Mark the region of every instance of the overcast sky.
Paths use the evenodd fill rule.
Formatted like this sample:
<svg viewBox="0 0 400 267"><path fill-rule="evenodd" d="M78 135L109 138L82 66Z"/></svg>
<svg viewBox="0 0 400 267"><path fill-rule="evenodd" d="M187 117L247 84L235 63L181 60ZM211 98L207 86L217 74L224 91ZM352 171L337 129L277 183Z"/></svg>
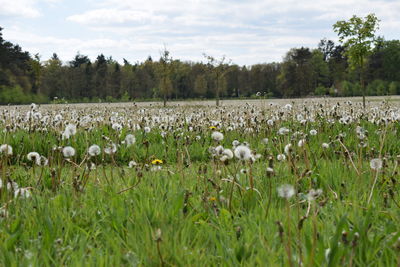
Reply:
<svg viewBox="0 0 400 267"><path fill-rule="evenodd" d="M55 52L64 61L70 61L78 52L93 59L101 53L122 62L123 57L131 62L144 61L150 54L154 59L158 59L165 44L174 59L197 61L203 60L203 52L218 58L224 55L234 63L242 65L279 61L290 48L303 46L315 48L322 37L337 40L331 26L338 20L347 19L354 15L363 16L374 12L381 21L378 33L388 39L400 39L400 0L341 0L327 1L315 0L309 1L293 0L267 1L257 0L233 0L229 1L211 0L204 1L198 0L97 0L0 0L0 27L4 27L3 34L4 39L17 43L32 54L40 53L42 60L46 60Z"/></svg>

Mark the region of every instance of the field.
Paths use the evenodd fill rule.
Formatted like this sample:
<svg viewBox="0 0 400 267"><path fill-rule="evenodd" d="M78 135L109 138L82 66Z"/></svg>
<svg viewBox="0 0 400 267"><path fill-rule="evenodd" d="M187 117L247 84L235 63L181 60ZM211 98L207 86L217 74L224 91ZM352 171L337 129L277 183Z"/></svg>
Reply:
<svg viewBox="0 0 400 267"><path fill-rule="evenodd" d="M213 102L173 102L165 109L158 103L147 103L5 106L1 108L0 135L0 266L301 266L400 266L400 167L400 98L370 97L365 110L358 98L276 100L222 101L222 107L215 107Z"/></svg>

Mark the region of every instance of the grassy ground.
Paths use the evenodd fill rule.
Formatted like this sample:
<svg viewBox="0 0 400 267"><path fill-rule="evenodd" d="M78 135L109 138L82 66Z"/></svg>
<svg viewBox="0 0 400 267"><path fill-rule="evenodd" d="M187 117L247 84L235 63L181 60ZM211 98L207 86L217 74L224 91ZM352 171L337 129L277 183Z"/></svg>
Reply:
<svg viewBox="0 0 400 267"><path fill-rule="evenodd" d="M91 173L86 188L74 191L71 168L64 169L65 182L57 192L32 190L32 198L11 201L8 205L8 218L1 221L1 244L0 261L7 266L67 265L72 266L136 265L155 266L163 263L167 266L253 265L274 266L288 265L288 247L294 266L300 261L309 266L322 265L336 266L340 264L359 266L394 266L398 260L398 252L395 248L400 220L399 208L385 195L385 191L381 185L368 206L367 202L372 182L368 165L363 167L364 173L358 177L352 168L344 167L342 162L321 160L311 175L304 175L298 183L297 190L305 193L312 187L323 188L324 192L321 197L309 203L300 197L301 201L279 198L275 188L285 183L295 184L295 178L284 164L276 164L275 175L268 177L263 167L265 163L257 163L250 167L237 164L221 168L222 175L215 174L213 168L199 174L202 165L196 164L186 168L164 167L160 172L127 170L117 176L118 170L114 169L114 179L108 183L101 171ZM237 175L237 183L241 185L234 188L231 206L229 199L233 184L222 178L224 171L247 168L249 173ZM255 191L247 188L251 168ZM389 179L393 166L382 176ZM109 180L111 169L106 167L106 174ZM23 180L25 172L17 170ZM157 236L158 228L162 232Z"/></svg>
<svg viewBox="0 0 400 267"><path fill-rule="evenodd" d="M258 266L395 266L400 264L400 221L399 174L400 148L398 140L400 125L390 117L396 110L358 114L354 106L341 106L337 109L321 108L319 104L313 109L317 114L304 123L296 117L300 113L307 117L312 107L307 106L286 115L285 111L258 110L252 107L244 109L233 108L228 115L227 109L217 109L188 123L187 117L202 110L180 110L180 116L169 122L173 127L163 132L155 123L150 131L138 130L127 120L141 111L127 112L122 130L116 130L108 123L109 117L99 122L91 118L90 124L84 125L81 117L74 122L79 125L77 132L68 139L61 139L60 132L68 123L63 124L25 121L17 114L3 114L1 141L14 149L9 156L0 146L0 266ZM235 139L250 146L253 160L240 160L236 157L221 162L222 155L216 152L217 145L232 149ZM97 156L88 157L87 148L96 143L103 149L111 143L118 144L115 154L102 153ZM46 156L49 163L39 166L27 158L27 154L33 151ZM135 135L137 142L128 148L123 141L128 132ZM346 110L354 117L351 122L340 122L339 112ZM67 159L61 151L67 146L75 147L75 155ZM219 142L210 138L217 129L225 134ZM136 119L143 122L160 115L153 113ZM212 130L213 116L221 120ZM279 117L272 125L264 118ZM76 115L68 109L63 115L72 114L67 123ZM289 133L279 134L283 127L289 127ZM285 154L286 160L277 160Z"/></svg>

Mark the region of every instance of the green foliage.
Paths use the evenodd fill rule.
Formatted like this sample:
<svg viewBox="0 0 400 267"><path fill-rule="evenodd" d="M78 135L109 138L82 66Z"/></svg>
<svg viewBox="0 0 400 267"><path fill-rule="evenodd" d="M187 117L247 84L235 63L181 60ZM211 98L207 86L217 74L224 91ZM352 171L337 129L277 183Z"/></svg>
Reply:
<svg viewBox="0 0 400 267"><path fill-rule="evenodd" d="M328 92L329 94L329 92L328 88L325 87L321 85L319 86L315 89L315 95L322 96L326 95Z"/></svg>
<svg viewBox="0 0 400 267"><path fill-rule="evenodd" d="M338 33L339 41L344 44L345 49L346 48L345 52L349 59L350 64L353 68L362 67L366 59L366 56L370 54L372 48L376 41L375 33L379 27L378 25L379 21L377 17L373 14L368 14L364 19L356 16L355 15L347 21L342 20L335 23L333 26L334 31Z"/></svg>
<svg viewBox="0 0 400 267"><path fill-rule="evenodd" d="M376 42L376 38L375 33L379 27L378 25L379 21L377 17L373 14L369 14L364 19L356 16L355 15L347 21L338 21L333 26L334 31L338 33L339 41L344 44L345 50L345 54L348 58L349 64L351 68L360 70L360 82L363 99L363 105L365 109L365 97L366 91L365 87L364 70L365 63L372 52L372 48Z"/></svg>
<svg viewBox="0 0 400 267"><path fill-rule="evenodd" d="M388 93L388 87L389 87L387 82L380 80L374 80L368 85L367 90L368 95L387 95Z"/></svg>
<svg viewBox="0 0 400 267"><path fill-rule="evenodd" d="M207 79L206 81L205 75L198 75L196 78L194 85L194 92L199 96L204 96L206 94L207 90Z"/></svg>
<svg viewBox="0 0 400 267"><path fill-rule="evenodd" d="M29 104L33 102L34 103L47 103L48 101L47 97L43 95L39 94L37 94L25 93L21 87L20 86L10 87L4 86L0 86L0 104Z"/></svg>
<svg viewBox="0 0 400 267"><path fill-rule="evenodd" d="M130 97L127 91L125 91L121 97L121 101L124 102L129 102L130 101Z"/></svg>
<svg viewBox="0 0 400 267"><path fill-rule="evenodd" d="M393 95L400 94L400 88L399 83L393 82L392 81L389 85L388 91L389 95Z"/></svg>

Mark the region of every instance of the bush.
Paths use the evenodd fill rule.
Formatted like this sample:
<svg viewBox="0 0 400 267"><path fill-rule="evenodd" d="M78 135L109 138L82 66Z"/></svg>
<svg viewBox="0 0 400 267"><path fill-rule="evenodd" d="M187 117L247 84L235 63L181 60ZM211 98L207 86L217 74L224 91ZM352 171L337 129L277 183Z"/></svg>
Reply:
<svg viewBox="0 0 400 267"><path fill-rule="evenodd" d="M28 104L33 102L36 103L48 103L48 99L45 95L37 94L25 93L23 90L20 86L13 86L15 87L7 86L0 86L0 104Z"/></svg>
<svg viewBox="0 0 400 267"><path fill-rule="evenodd" d="M315 95L320 96L326 95L328 92L328 88L325 87L321 85L319 85L315 90Z"/></svg>
<svg viewBox="0 0 400 267"><path fill-rule="evenodd" d="M385 81L377 79L377 80L372 81L367 87L367 95L386 95L388 92L388 85Z"/></svg>
<svg viewBox="0 0 400 267"><path fill-rule="evenodd" d="M389 85L388 92L389 95L395 95L400 94L399 90L400 88L399 84L393 81L393 83L392 81Z"/></svg>

